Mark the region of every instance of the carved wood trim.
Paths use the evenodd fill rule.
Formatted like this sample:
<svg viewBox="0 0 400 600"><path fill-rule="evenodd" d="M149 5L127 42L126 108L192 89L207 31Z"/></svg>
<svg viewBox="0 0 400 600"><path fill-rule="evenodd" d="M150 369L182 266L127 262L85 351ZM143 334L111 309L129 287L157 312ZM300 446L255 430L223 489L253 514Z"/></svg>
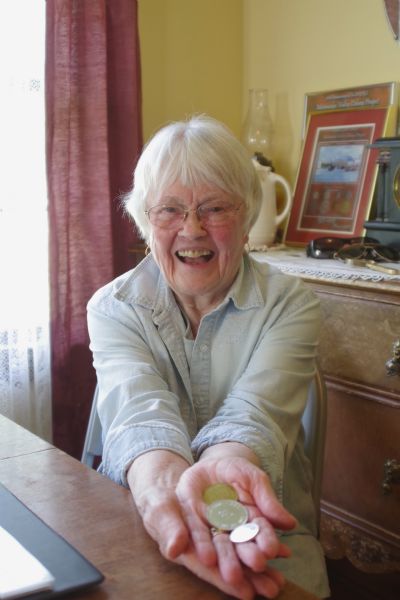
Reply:
<svg viewBox="0 0 400 600"><path fill-rule="evenodd" d="M350 281L343 282L338 280L330 281L332 280L312 279L303 277L299 274L297 275L312 287L315 292L323 295L336 296L374 302L378 301L380 303L399 305L400 301L400 291L398 283L389 284L386 282L378 282L368 286L363 284L368 282Z"/></svg>
<svg viewBox="0 0 400 600"><path fill-rule="evenodd" d="M341 296L346 296L350 295L356 297L362 297L365 293L369 299L374 300L382 297L390 302L391 298L395 303L399 296L399 286L398 282L390 282L389 280L382 282L370 282L362 280L330 280L319 277L313 277L307 276L301 273L296 273L296 275L312 286L317 292Z"/></svg>
<svg viewBox="0 0 400 600"><path fill-rule="evenodd" d="M320 529L320 540L325 554L327 558L336 560L337 559L347 558L355 567L361 571L369 573L381 573L400 572L400 551L390 545L383 542L361 531L357 530L347 523L336 517L326 513L322 510L321 514Z"/></svg>
<svg viewBox="0 0 400 600"><path fill-rule="evenodd" d="M398 393L364 384L324 373L324 378L329 389L329 387L348 394L353 394L363 399L375 402L395 408L400 408L400 397Z"/></svg>
<svg viewBox="0 0 400 600"><path fill-rule="evenodd" d="M381 527L375 523L364 519L329 502L323 499L321 501L321 510L326 516L337 520L344 523L355 530L360 532L360 534L380 541L383 545L391 547L393 552L400 557L400 535Z"/></svg>

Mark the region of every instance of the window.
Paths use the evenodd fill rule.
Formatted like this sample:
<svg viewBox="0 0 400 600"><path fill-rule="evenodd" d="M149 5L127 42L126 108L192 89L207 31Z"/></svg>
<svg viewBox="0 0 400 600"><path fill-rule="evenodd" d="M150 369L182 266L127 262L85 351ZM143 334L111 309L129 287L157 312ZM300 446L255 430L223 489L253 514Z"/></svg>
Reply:
<svg viewBox="0 0 400 600"><path fill-rule="evenodd" d="M0 203L0 273L1 277L0 316L0 412L47 439L51 438L51 401L50 378L48 253L47 204L45 165L44 65L45 61L45 1L14 0L3 7L0 23L0 48L2 59L2 71L0 81L0 141L2 169Z"/></svg>

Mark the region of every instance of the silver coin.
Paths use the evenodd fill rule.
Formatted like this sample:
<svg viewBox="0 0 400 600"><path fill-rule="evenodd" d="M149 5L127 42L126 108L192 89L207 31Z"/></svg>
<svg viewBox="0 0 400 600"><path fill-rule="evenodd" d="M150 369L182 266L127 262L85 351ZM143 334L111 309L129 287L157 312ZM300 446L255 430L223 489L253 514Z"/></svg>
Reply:
<svg viewBox="0 0 400 600"><path fill-rule="evenodd" d="M237 527L247 522L248 518L248 513L246 508L241 504L235 500L223 499L214 502L208 506L206 514L210 524L220 530L231 531Z"/></svg>
<svg viewBox="0 0 400 600"><path fill-rule="evenodd" d="M230 536L230 540L234 543L240 543L247 542L255 538L258 533L260 529L259 525L253 522L251 522L240 525L231 531Z"/></svg>

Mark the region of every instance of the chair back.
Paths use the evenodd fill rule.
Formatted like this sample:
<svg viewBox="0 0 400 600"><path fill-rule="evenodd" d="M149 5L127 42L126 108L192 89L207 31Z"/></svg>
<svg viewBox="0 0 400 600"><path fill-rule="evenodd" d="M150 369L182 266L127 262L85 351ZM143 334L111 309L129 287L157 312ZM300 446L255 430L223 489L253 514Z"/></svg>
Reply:
<svg viewBox="0 0 400 600"><path fill-rule="evenodd" d="M321 493L323 470L327 421L327 394L325 382L320 367L317 365L316 373L309 387L308 398L302 419L302 423L305 433L305 452L312 465L313 483L312 493L316 509L319 511Z"/></svg>
<svg viewBox="0 0 400 600"><path fill-rule="evenodd" d="M102 429L100 420L97 409L98 391L98 386L96 385L86 433L84 445L82 453L81 462L93 468L96 458L101 458L103 449L102 438Z"/></svg>

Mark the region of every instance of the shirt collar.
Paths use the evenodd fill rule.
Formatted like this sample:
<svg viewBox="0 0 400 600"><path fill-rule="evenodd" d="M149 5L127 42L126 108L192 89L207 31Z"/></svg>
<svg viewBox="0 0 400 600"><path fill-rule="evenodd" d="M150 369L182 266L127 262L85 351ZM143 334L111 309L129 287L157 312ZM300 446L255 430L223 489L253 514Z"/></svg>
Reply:
<svg viewBox="0 0 400 600"><path fill-rule="evenodd" d="M123 280L115 292L115 297L120 300L129 304L138 304L156 312L160 310L165 310L166 306L173 304L175 309L176 305L173 293L165 281L157 265L150 253ZM237 309L245 310L263 304L263 297L255 273L252 260L248 255L244 254L240 265L238 274L221 305L225 305L231 300Z"/></svg>

